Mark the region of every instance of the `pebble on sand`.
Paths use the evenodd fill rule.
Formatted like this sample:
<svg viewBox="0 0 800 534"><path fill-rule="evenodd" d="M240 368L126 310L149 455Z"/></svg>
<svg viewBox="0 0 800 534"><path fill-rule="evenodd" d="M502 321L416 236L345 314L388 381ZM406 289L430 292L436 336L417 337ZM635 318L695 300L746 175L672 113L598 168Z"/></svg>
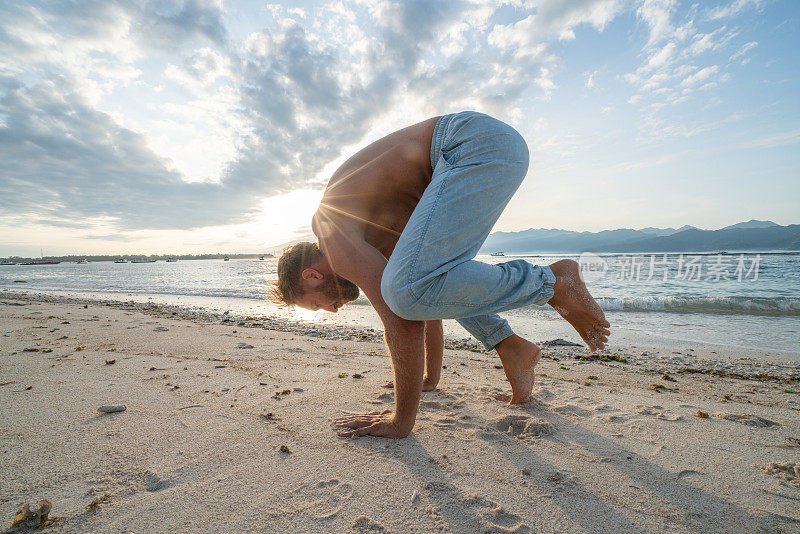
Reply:
<svg viewBox="0 0 800 534"><path fill-rule="evenodd" d="M36 528L40 528L44 526L48 523L48 516L52 508L51 500L44 499L38 502L39 509L34 510L30 510L30 505L26 504L17 511L15 518L8 532L13 532Z"/></svg>
<svg viewBox="0 0 800 534"><path fill-rule="evenodd" d="M127 409L126 405L122 404L123 405L103 405L98 407L98 412L103 413L112 413L126 411Z"/></svg>

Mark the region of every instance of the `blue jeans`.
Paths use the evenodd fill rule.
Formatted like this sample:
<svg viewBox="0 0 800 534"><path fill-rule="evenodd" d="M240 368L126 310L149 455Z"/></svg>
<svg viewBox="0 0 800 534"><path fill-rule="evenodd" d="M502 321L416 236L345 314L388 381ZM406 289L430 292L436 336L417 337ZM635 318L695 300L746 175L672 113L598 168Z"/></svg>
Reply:
<svg viewBox="0 0 800 534"><path fill-rule="evenodd" d="M555 277L549 267L533 265L523 260L515 260L493 265L473 260L479 249L527 173L529 158L527 146L521 135L505 123L483 114L469 111L441 117L435 126L431 146L432 179L412 214L395 247L382 276L381 289L385 302L394 313L407 320L455 319L489 350L513 333L507 321L498 316L498 312L533 304L543 305L552 298Z"/></svg>

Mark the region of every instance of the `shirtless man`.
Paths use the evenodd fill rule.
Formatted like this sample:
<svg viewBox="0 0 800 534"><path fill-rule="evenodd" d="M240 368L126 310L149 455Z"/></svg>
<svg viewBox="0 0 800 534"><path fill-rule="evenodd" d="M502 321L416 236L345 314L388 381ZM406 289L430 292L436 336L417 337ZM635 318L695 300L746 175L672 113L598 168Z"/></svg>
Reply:
<svg viewBox="0 0 800 534"><path fill-rule="evenodd" d="M536 266L519 259L491 266L473 258L528 171L528 149L523 139L513 128L491 117L472 111L433 118L390 134L356 153L333 174L311 225L319 243L298 243L286 251L278 261L278 280L273 289L277 300L312 310L337 311L344 303L357 299L360 287L382 320L393 369L396 404L394 410L347 416L333 423L342 436L372 435L396 438L406 437L413 428L422 390L435 389L440 375L443 349L441 319L455 319L488 349L496 349L512 389L511 403L519 403L530 397L540 350L537 345L518 336L497 313L522 306L549 304L574 327L591 350L602 349L607 341L609 323L580 278L577 262L563 259L548 266Z"/></svg>

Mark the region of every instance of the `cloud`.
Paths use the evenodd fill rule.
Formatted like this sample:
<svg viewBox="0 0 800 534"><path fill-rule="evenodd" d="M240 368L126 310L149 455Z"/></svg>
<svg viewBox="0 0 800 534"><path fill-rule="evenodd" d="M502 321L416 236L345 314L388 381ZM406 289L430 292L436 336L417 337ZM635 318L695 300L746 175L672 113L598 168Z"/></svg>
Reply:
<svg viewBox="0 0 800 534"><path fill-rule="evenodd" d="M757 7L761 4L760 0L735 0L729 4L724 6L720 6L707 10L707 18L710 20L717 20L725 18L731 18L736 16L746 9L751 6Z"/></svg>
<svg viewBox="0 0 800 534"><path fill-rule="evenodd" d="M672 34L673 28L670 20L672 11L676 5L675 0L645 0L637 11L637 15L649 25L650 29L650 36L647 44L652 45L657 44Z"/></svg>
<svg viewBox="0 0 800 534"><path fill-rule="evenodd" d="M7 118L0 132L0 209L3 213L36 214L58 226L63 219L106 216L117 220L125 228L199 227L224 217L204 209L208 197L220 200L220 210L228 209L231 198L220 198L221 187L209 184L187 184L147 147L146 141L140 134L120 127L106 114L95 110L78 94L67 79L59 78L39 83L31 88L19 87L9 91L0 100L0 113Z"/></svg>
<svg viewBox="0 0 800 534"><path fill-rule="evenodd" d="M691 75L686 77L680 82L680 86L685 88L694 86L707 80L712 76L719 72L719 68L716 64L712 66L706 67Z"/></svg>
<svg viewBox="0 0 800 534"><path fill-rule="evenodd" d="M789 132L786 133L767 137L756 140L743 145L746 148L754 148L771 147L786 146L800 143L800 130Z"/></svg>
<svg viewBox="0 0 800 534"><path fill-rule="evenodd" d="M733 62L734 61L740 61L742 65L748 63L750 59L745 57L749 51L755 48L759 44L755 41L751 41L743 45L740 49L730 56L729 60Z"/></svg>
<svg viewBox="0 0 800 534"><path fill-rule="evenodd" d="M489 36L489 43L502 48L515 48L523 54L540 44L545 40L554 36L564 40L570 40L575 38L574 28L587 23L600 31L621 11L622 3L616 0L576 0L568 2L553 0L546 0L537 3L535 12L515 23L495 26Z"/></svg>
<svg viewBox="0 0 800 534"><path fill-rule="evenodd" d="M596 83L594 78L597 73L597 71L592 71L594 72L586 72L584 73L585 83L585 87L590 89L595 87Z"/></svg>
<svg viewBox="0 0 800 534"><path fill-rule="evenodd" d="M585 24L600 31L620 12L624 4L618 0L542 1L535 5L515 4L519 21L497 27L491 22L499 4L486 0L449 2L369 0L325 4L317 12L272 5L262 29L234 39L226 28L223 3L215 1L88 1L80 4L43 2L0 8L0 65L11 76L0 80L0 208L4 213L31 214L60 226L70 219L103 222L103 236L118 230L192 228L246 221L258 214L262 199L306 187L348 147L356 146L387 116L395 129L414 119L472 107L510 119L519 115L519 106L530 95L549 95L556 87L557 56L548 49L549 41L574 38L574 29ZM156 99L151 102L125 102L131 85ZM207 176L215 164L221 169L216 177Z"/></svg>

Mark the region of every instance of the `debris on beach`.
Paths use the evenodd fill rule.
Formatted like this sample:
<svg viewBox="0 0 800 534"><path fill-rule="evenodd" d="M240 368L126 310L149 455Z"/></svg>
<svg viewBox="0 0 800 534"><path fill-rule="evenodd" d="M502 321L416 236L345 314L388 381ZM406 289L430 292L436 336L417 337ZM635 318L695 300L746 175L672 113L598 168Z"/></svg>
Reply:
<svg viewBox="0 0 800 534"><path fill-rule="evenodd" d="M37 503L39 508L35 510L31 510L29 504L26 504L17 511L15 518L10 528L7 532L20 532L26 529L41 528L51 523L55 519L47 519L52 508L51 500L43 499Z"/></svg>
<svg viewBox="0 0 800 534"><path fill-rule="evenodd" d="M91 511L96 512L100 505L106 503L111 502L111 494L106 494L101 497L93 500L88 506L88 509Z"/></svg>
<svg viewBox="0 0 800 534"><path fill-rule="evenodd" d="M657 391L655 392L668 391L677 391L677 388L672 388L665 386L661 384L652 384L646 389Z"/></svg>
<svg viewBox="0 0 800 534"><path fill-rule="evenodd" d="M713 414L713 416L719 418L744 424L752 427L765 428L775 426L780 426L779 423L754 415L744 414L728 414L720 412Z"/></svg>
<svg viewBox="0 0 800 534"><path fill-rule="evenodd" d="M582 345L578 343L570 342L561 338L556 338L558 339L544 341L541 345L546 348L549 347L554 347L558 346L565 347L582 347Z"/></svg>
<svg viewBox="0 0 800 534"><path fill-rule="evenodd" d="M105 360L105 364L108 365L112 365L116 363L116 359L111 359L113 360Z"/></svg>
<svg viewBox="0 0 800 534"><path fill-rule="evenodd" d="M696 417L705 419L709 418L709 413L701 410L698 410L695 414Z"/></svg>
<svg viewBox="0 0 800 534"><path fill-rule="evenodd" d="M292 454L292 450L286 445L284 444L279 447L279 451L282 453L288 454Z"/></svg>
<svg viewBox="0 0 800 534"><path fill-rule="evenodd" d="M97 407L97 411L101 413L113 413L120 412L128 410L127 409L126 405L122 404L123 405L104 405Z"/></svg>
<svg viewBox="0 0 800 534"><path fill-rule="evenodd" d="M778 479L779 484L784 485L791 485L796 487L800 487L800 462L789 462L783 463L773 462L759 467L764 473L769 474Z"/></svg>

